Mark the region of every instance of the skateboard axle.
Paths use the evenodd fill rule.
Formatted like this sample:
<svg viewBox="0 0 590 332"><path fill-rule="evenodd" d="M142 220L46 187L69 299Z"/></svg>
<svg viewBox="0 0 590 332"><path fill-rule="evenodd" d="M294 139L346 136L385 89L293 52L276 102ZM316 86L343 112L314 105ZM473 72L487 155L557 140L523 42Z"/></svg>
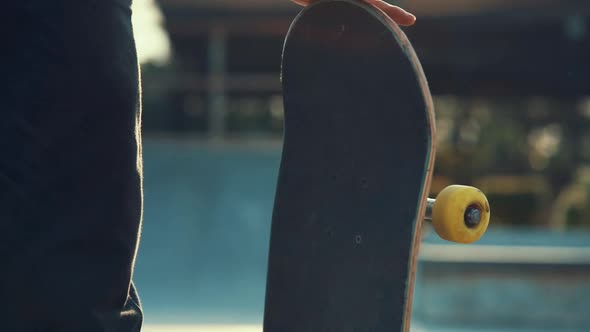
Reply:
<svg viewBox="0 0 590 332"><path fill-rule="evenodd" d="M465 225L470 228L476 227L481 221L481 212L480 208L476 205L471 205L465 210L464 219ZM424 220L427 221L432 221L432 213L436 200L434 199L428 198L426 204L426 208Z"/></svg>
<svg viewBox="0 0 590 332"><path fill-rule="evenodd" d="M426 208L424 220L427 221L432 221L432 213L435 201L437 200L429 198L428 197L426 204Z"/></svg>

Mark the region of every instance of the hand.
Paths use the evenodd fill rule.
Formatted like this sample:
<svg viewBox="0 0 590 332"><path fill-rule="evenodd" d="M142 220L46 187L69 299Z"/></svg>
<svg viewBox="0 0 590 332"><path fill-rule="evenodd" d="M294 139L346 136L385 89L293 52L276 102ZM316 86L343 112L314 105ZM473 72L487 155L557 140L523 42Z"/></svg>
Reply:
<svg viewBox="0 0 590 332"><path fill-rule="evenodd" d="M390 18L398 24L404 26L410 26L414 24L416 20L416 17L410 13L397 6L390 5L382 0L362 0L373 5L377 7L387 14ZM307 6L315 0L290 0L300 5Z"/></svg>

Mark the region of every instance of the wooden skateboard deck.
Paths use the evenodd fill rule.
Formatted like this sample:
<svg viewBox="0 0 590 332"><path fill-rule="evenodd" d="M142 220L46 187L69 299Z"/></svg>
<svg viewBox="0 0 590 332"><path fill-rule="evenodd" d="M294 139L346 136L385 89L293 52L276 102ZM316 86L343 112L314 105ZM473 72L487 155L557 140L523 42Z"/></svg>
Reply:
<svg viewBox="0 0 590 332"><path fill-rule="evenodd" d="M423 71L411 45L399 27L380 10L363 2L352 0L328 0L317 2L302 11L291 26L284 47L282 70L285 111L284 145L273 215L264 324L265 332L312 331L408 331L416 261L435 152L434 139L434 117L431 97Z"/></svg>

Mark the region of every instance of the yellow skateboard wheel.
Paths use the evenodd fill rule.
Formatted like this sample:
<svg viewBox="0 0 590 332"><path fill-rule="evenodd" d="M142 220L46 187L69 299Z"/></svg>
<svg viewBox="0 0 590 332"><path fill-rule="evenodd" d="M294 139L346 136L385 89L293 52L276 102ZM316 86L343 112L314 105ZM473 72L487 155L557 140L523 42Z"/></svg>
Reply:
<svg viewBox="0 0 590 332"><path fill-rule="evenodd" d="M458 185L452 185L442 190L437 197L432 210L432 223L435 230L440 237L449 241L461 243L472 243L480 239L487 229L490 217L490 207L486 197L479 189L473 187Z"/></svg>

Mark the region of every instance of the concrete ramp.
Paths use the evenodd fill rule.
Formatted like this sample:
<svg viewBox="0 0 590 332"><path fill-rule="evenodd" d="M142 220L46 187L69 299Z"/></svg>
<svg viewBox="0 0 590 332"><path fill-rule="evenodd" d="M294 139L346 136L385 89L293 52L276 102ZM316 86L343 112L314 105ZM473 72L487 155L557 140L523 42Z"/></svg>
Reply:
<svg viewBox="0 0 590 332"><path fill-rule="evenodd" d="M278 145L219 145L180 141L149 141L145 145L145 214L142 241L135 274L146 315L146 331L256 331L261 331L263 312L270 224L281 149ZM583 231L556 233L539 230L501 230L492 228L478 244L468 246L456 245L438 239L433 232L427 232L422 247L415 296L413 331L487 331L590 331L590 233Z"/></svg>

